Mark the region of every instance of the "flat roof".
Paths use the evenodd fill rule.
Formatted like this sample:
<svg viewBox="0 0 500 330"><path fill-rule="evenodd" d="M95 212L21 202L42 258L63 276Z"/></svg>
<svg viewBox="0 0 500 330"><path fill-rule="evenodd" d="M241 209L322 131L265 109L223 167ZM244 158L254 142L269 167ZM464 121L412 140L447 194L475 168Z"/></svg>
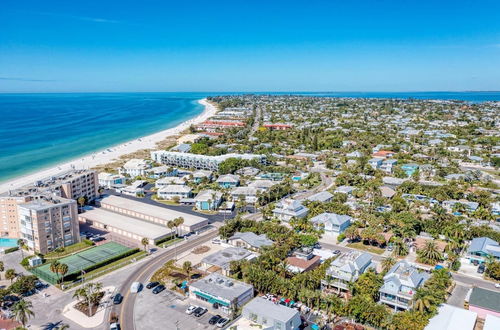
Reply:
<svg viewBox="0 0 500 330"><path fill-rule="evenodd" d="M161 207L145 203L122 197L111 195L98 199L101 203L133 211L151 216L162 219L168 221L181 216L184 220L183 226L192 226L198 224L202 222L208 222L207 218L198 216Z"/></svg>
<svg viewBox="0 0 500 330"><path fill-rule="evenodd" d="M233 301L247 292L247 291L252 290L252 297L253 295L253 286L249 284L239 281L233 279L222 275L218 273L212 273L205 277L195 282L190 285L190 291L194 291L199 290L210 295L222 298L232 302Z"/></svg>
<svg viewBox="0 0 500 330"><path fill-rule="evenodd" d="M139 219L109 211L101 208L96 208L86 207L86 212L79 214L79 217L83 218L116 228L139 236L154 240L163 237L172 233L173 231L166 227Z"/></svg>
<svg viewBox="0 0 500 330"><path fill-rule="evenodd" d="M299 315L299 312L295 309L278 304L272 302L261 297L256 297L243 307L244 309L263 317L270 319L278 320L284 323L287 323L291 320Z"/></svg>
<svg viewBox="0 0 500 330"><path fill-rule="evenodd" d="M438 314L431 318L428 325L425 328L425 330L473 330L476 323L477 313L461 308L455 307L447 304L443 304L440 308L439 306Z"/></svg>

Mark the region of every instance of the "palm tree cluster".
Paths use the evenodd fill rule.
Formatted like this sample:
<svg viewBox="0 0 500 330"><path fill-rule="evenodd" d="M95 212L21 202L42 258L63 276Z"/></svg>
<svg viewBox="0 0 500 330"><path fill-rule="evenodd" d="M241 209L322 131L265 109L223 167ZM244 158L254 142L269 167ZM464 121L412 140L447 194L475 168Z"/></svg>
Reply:
<svg viewBox="0 0 500 330"><path fill-rule="evenodd" d="M67 273L69 269L68 265L60 262L56 260L50 264L50 271L53 273L58 275L59 277L58 281L61 283L64 281L64 277Z"/></svg>
<svg viewBox="0 0 500 330"><path fill-rule="evenodd" d="M23 299L21 299L13 306L12 311L14 315L16 320L18 321L25 327L28 322L30 318L35 316L35 314L32 310L33 306L31 302Z"/></svg>
<svg viewBox="0 0 500 330"><path fill-rule="evenodd" d="M102 283L96 282L87 283L79 288L74 292L73 297L80 301L81 306L86 308L86 313L89 317L93 315L93 306L97 306L105 293L102 290Z"/></svg>
<svg viewBox="0 0 500 330"><path fill-rule="evenodd" d="M452 283L451 276L446 269L434 270L430 279L428 279L422 287L417 290L414 299L414 310L425 314L429 318L437 312L437 307L441 304L446 301L447 290Z"/></svg>
<svg viewBox="0 0 500 330"><path fill-rule="evenodd" d="M431 265L435 265L436 264L443 259L443 257L441 253L438 249L437 245L434 241L430 240L425 243L425 246L421 249L417 251L417 260L420 262Z"/></svg>

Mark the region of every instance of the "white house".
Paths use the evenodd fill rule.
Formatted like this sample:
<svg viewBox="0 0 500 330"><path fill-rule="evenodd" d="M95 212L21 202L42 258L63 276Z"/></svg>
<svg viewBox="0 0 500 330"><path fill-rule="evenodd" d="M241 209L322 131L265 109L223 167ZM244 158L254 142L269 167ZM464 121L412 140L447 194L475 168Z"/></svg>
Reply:
<svg viewBox="0 0 500 330"><path fill-rule="evenodd" d="M160 188L157 192L157 194L158 198L166 200L171 200L177 197L180 199L184 198L188 198L192 197L192 190L189 186L185 185L167 185Z"/></svg>
<svg viewBox="0 0 500 330"><path fill-rule="evenodd" d="M275 208L273 211L273 215L280 220L285 221L289 221L292 217L301 218L307 216L309 210L298 201L293 199L284 199L277 203Z"/></svg>
<svg viewBox="0 0 500 330"><path fill-rule="evenodd" d="M122 168L119 169L120 174L125 174L130 176L131 177L141 176L145 176L147 171L147 170L151 168L151 165L143 159L131 159L124 164Z"/></svg>

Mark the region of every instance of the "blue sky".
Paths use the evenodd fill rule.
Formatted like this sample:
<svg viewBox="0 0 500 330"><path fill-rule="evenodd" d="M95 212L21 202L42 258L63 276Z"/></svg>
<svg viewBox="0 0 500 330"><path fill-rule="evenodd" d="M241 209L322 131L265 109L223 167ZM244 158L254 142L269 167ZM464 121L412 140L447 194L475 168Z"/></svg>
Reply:
<svg viewBox="0 0 500 330"><path fill-rule="evenodd" d="M2 0L0 4L0 92L183 91L433 91L500 90L500 0L466 1L391 1L387 0L357 1L336 0L280 1L241 0L225 1L125 1L76 1Z"/></svg>

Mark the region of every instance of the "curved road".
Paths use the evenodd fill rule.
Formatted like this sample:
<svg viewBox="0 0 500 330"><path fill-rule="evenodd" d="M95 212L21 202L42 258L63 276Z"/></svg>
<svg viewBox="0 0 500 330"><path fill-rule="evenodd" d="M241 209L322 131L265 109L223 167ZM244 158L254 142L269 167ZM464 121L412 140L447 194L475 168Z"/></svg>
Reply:
<svg viewBox="0 0 500 330"><path fill-rule="evenodd" d="M157 256L148 263L132 272L125 282L122 285L119 292L125 293L124 298L119 311L120 324L122 329L127 330L135 330L134 317L134 307L136 298L136 294L130 294L130 287L133 282L140 282L145 284L157 269L164 265L167 261L175 257L175 247L174 249L163 252ZM177 247L177 254L185 252L217 236L218 234L218 229L202 236L198 237L183 244ZM118 307L114 305L113 312L118 315Z"/></svg>

